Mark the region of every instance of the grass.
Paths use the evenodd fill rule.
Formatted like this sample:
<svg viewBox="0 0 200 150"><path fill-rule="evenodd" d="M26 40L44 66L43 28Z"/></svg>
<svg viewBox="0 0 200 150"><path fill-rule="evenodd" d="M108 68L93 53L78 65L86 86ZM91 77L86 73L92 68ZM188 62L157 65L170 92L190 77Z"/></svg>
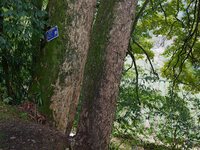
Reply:
<svg viewBox="0 0 200 150"><path fill-rule="evenodd" d="M19 119L27 121L28 119L28 114L24 112L22 112L18 109L16 108L18 107L14 106L7 105L1 101L0 102L0 121L5 120ZM1 134L0 136L1 138Z"/></svg>
<svg viewBox="0 0 200 150"><path fill-rule="evenodd" d="M0 140L3 140L5 136L5 134L1 133L0 134Z"/></svg>

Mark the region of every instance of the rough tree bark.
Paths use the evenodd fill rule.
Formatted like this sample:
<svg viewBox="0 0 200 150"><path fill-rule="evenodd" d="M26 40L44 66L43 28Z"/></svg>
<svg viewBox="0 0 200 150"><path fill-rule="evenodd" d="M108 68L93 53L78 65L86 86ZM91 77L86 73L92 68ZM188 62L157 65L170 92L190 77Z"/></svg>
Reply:
<svg viewBox="0 0 200 150"><path fill-rule="evenodd" d="M79 150L81 149L86 150L104 150L108 149L113 122L115 114L116 102L124 60L128 46L132 24L134 19L137 0L111 0L109 1L105 0L101 0L100 5L95 23L94 23L91 41L86 64L85 68L83 85L82 94L82 108L79 121L74 149Z"/></svg>
<svg viewBox="0 0 200 150"><path fill-rule="evenodd" d="M34 96L39 95L43 102L41 109L44 113L50 115L52 114L57 126L60 131L69 133L71 129L76 111L76 109L78 102L83 73L83 70L88 51L90 34L96 4L96 0L80 0L76 1L70 0L50 0L48 5L49 13L49 23L53 26L57 25L59 29L59 37L56 39L48 43L47 44L40 54L39 62L36 66L36 74L33 85L31 90Z"/></svg>

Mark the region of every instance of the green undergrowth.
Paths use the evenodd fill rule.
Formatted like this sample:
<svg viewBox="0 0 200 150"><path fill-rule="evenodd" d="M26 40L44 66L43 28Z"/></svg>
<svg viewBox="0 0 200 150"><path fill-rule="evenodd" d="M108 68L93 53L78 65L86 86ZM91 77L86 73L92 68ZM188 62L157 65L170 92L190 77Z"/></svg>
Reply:
<svg viewBox="0 0 200 150"><path fill-rule="evenodd" d="M29 120L28 115L26 112L23 112L19 110L16 106L11 106L6 104L1 101L0 102L0 121L13 120L19 119L20 120L27 121Z"/></svg>
<svg viewBox="0 0 200 150"><path fill-rule="evenodd" d="M139 141L133 138L131 139L122 138L118 137L112 137L111 142L109 146L109 150L131 150L135 149L142 150L181 150L179 149L168 147L164 145L159 145L155 143L148 143L141 140L142 141Z"/></svg>

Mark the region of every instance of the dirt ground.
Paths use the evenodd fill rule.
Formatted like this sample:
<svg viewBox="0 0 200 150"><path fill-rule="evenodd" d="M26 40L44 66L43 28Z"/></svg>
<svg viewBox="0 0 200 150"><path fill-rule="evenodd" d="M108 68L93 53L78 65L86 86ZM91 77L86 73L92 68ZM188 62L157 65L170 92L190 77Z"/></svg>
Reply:
<svg viewBox="0 0 200 150"><path fill-rule="evenodd" d="M3 120L5 121L0 121L0 150L63 150L67 149L67 139L65 136L54 129L49 127L31 122L22 121L18 120Z"/></svg>
<svg viewBox="0 0 200 150"><path fill-rule="evenodd" d="M68 141L66 136L57 131L56 129L50 126L51 123L44 118L41 114L37 113L37 116L35 113L34 104L30 103L30 102L22 104L23 105L17 106L13 106L7 105L3 103L0 100L0 150L67 150Z"/></svg>
<svg viewBox="0 0 200 150"><path fill-rule="evenodd" d="M42 125L31 122L29 122L18 120L6 120L8 121L3 120L5 121L0 121L0 150L65 150L67 147L67 137L60 133L54 129L47 126Z"/></svg>

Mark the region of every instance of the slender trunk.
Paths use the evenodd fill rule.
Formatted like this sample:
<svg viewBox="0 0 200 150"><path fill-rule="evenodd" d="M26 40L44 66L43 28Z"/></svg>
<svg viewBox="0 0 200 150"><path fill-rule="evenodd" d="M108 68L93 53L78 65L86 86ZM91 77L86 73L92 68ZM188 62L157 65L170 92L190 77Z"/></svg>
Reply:
<svg viewBox="0 0 200 150"><path fill-rule="evenodd" d="M111 0L109 1L105 0L100 1L100 5L95 23L93 29L91 44L88 54L88 58L85 67L82 98L83 98L82 107L76 138L76 142L74 148L78 150L80 149L95 150L104 150L108 149L113 122L115 114L116 102L124 60L128 46L133 19L135 15L135 11L137 3L137 0Z"/></svg>
<svg viewBox="0 0 200 150"><path fill-rule="evenodd" d="M14 95L13 91L12 90L11 82L9 72L9 66L7 60L5 56L2 56L2 67L5 80L6 90L7 88L7 93L9 97L13 97Z"/></svg>
<svg viewBox="0 0 200 150"><path fill-rule="evenodd" d="M0 36L3 32L3 15L1 7L2 7L0 4Z"/></svg>
<svg viewBox="0 0 200 150"><path fill-rule="evenodd" d="M39 94L42 99L43 103L41 110L45 113L50 115L53 114L53 117L59 130L63 132L68 132L65 134L69 134L72 126L78 103L79 98L84 66L87 55L89 44L90 30L91 30L95 8L96 0L77 0L79 1L65 0L62 1L58 0L50 0L48 5L49 13L49 21L52 26L57 25L59 30L59 37L56 39L48 43L42 52L39 63L36 67L36 75L33 87L32 85L33 94Z"/></svg>
<svg viewBox="0 0 200 150"><path fill-rule="evenodd" d="M37 33L33 32L32 35L32 39L31 44L32 42L31 46L32 45L32 69L31 67L32 71L31 73L33 80L35 77L35 73L37 73L35 69L37 69L34 67L38 64L37 63L40 59L39 60L40 56L41 46L41 41L45 41L41 39L41 35L40 35ZM38 9L36 10L40 10L41 12L43 4L43 0L32 0L31 3ZM32 20L32 25L33 27L36 26L35 22L33 21Z"/></svg>

